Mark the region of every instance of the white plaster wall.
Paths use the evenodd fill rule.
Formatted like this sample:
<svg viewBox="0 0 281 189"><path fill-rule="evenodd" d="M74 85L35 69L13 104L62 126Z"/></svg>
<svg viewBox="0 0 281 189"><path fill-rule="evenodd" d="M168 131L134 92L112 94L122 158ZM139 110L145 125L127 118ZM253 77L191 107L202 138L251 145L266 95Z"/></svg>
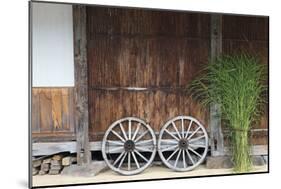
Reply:
<svg viewBox="0 0 281 189"><path fill-rule="evenodd" d="M74 66L73 43L73 38L72 5L44 3L32 3L32 45L33 87L49 87L70 86L74 86Z"/></svg>

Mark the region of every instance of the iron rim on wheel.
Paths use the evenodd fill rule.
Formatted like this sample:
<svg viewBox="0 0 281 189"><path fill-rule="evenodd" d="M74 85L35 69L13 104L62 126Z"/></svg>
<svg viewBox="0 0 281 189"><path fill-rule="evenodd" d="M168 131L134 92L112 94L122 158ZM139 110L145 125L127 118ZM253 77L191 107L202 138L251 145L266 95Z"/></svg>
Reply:
<svg viewBox="0 0 281 189"><path fill-rule="evenodd" d="M114 171L124 175L132 175L137 174L145 170L152 162L154 158L156 151L156 138L154 133L150 126L140 119L135 117L127 117L116 121L110 125L105 134L102 143L102 154L105 161L108 166Z"/></svg>
<svg viewBox="0 0 281 189"><path fill-rule="evenodd" d="M159 134L158 147L158 152L161 159L166 166L173 170L178 171L189 171L193 169L199 165L203 162L206 156L208 149L208 136L206 130L200 122L194 118L190 116L179 116L172 119L165 123L161 130Z"/></svg>

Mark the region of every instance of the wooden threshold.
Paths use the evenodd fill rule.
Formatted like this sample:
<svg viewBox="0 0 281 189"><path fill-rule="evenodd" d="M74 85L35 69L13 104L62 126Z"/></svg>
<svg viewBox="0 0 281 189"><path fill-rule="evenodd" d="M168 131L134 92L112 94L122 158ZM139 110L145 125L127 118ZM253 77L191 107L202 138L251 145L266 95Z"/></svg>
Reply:
<svg viewBox="0 0 281 189"><path fill-rule="evenodd" d="M64 152L76 153L76 142L74 141L72 142L47 142L33 143L32 146L32 156L42 156L54 154Z"/></svg>
<svg viewBox="0 0 281 189"><path fill-rule="evenodd" d="M42 156L54 154L62 152L65 152L76 153L76 145L77 145L76 141L72 141L70 142L47 142L33 143L32 150L32 156ZM252 155L268 155L268 145L254 145L252 148ZM90 151L101 151L101 147L102 143L101 141L96 141L94 142L90 142ZM230 154L229 150L226 146L225 149L224 147L226 156L227 155L231 155Z"/></svg>

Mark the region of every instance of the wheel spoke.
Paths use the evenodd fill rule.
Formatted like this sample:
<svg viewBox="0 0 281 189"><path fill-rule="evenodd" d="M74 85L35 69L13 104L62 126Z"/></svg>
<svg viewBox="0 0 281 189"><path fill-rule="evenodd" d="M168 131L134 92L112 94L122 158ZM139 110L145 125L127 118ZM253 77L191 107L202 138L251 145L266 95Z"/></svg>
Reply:
<svg viewBox="0 0 281 189"><path fill-rule="evenodd" d="M128 135L129 141L131 138L131 122L132 124L131 120L129 120L128 127Z"/></svg>
<svg viewBox="0 0 281 189"><path fill-rule="evenodd" d="M176 136L166 129L163 131L165 131L171 136L178 141L179 141L179 137L178 139Z"/></svg>
<svg viewBox="0 0 281 189"><path fill-rule="evenodd" d="M179 132L174 122L172 122L172 125L176 132L180 140L181 137Z"/></svg>
<svg viewBox="0 0 281 189"><path fill-rule="evenodd" d="M122 147L109 148L108 153L115 153L120 151L124 149L123 145Z"/></svg>
<svg viewBox="0 0 281 189"><path fill-rule="evenodd" d="M175 145L171 146L161 150L163 152L167 151L172 150L178 147L178 145Z"/></svg>
<svg viewBox="0 0 281 189"><path fill-rule="evenodd" d="M188 140L192 138L193 135L194 137L194 133L195 134L199 131L200 127L199 127L187 138Z"/></svg>
<svg viewBox="0 0 281 189"><path fill-rule="evenodd" d="M191 148L189 146L188 149L201 158L203 156L201 155Z"/></svg>
<svg viewBox="0 0 281 189"><path fill-rule="evenodd" d="M182 150L179 150L176 160L174 164L174 166L175 168L177 164Z"/></svg>
<svg viewBox="0 0 281 189"><path fill-rule="evenodd" d="M131 168L131 152L128 152L128 170L132 169Z"/></svg>
<svg viewBox="0 0 281 189"><path fill-rule="evenodd" d="M125 152L125 154L121 160L118 166L119 169L122 165L127 155L127 152Z"/></svg>
<svg viewBox="0 0 281 189"><path fill-rule="evenodd" d="M176 154L178 150L179 152L179 148L177 148L167 159L168 162L175 154L175 152Z"/></svg>
<svg viewBox="0 0 281 189"><path fill-rule="evenodd" d="M142 123L138 123L137 127L132 138L133 142L140 128L141 124Z"/></svg>
<svg viewBox="0 0 281 189"><path fill-rule="evenodd" d="M133 151L138 155L144 160L147 162L150 161L148 159L144 157L141 153L136 150Z"/></svg>
<svg viewBox="0 0 281 189"><path fill-rule="evenodd" d="M187 138L189 132L193 121L191 120L189 124L185 138Z"/></svg>
<svg viewBox="0 0 281 189"><path fill-rule="evenodd" d="M126 152L124 151L123 151L114 162L113 165L114 166L115 166L117 162L121 159Z"/></svg>
<svg viewBox="0 0 281 189"><path fill-rule="evenodd" d="M134 160L137 166L137 168L140 168L140 166L135 155L134 151L133 150L132 155Z"/></svg>
<svg viewBox="0 0 281 189"><path fill-rule="evenodd" d="M195 164L195 163L188 150L185 150L189 159L190 159L193 165Z"/></svg>
<svg viewBox="0 0 281 189"><path fill-rule="evenodd" d="M205 137L205 135L203 135L198 137L197 137L189 140L189 143L199 140L200 140L200 139Z"/></svg>
<svg viewBox="0 0 281 189"><path fill-rule="evenodd" d="M123 142L125 142L124 138L121 137L118 133L113 130L110 131L116 136Z"/></svg>
<svg viewBox="0 0 281 189"><path fill-rule="evenodd" d="M147 145L147 143L150 143L154 141L151 139L149 140L145 140L136 142L136 145Z"/></svg>
<svg viewBox="0 0 281 189"><path fill-rule="evenodd" d="M119 123L120 128L122 132L125 139L128 140L128 138L124 129L122 123Z"/></svg>
<svg viewBox="0 0 281 189"><path fill-rule="evenodd" d="M182 138L184 138L184 121L182 117L181 122L182 134Z"/></svg>
<svg viewBox="0 0 281 189"><path fill-rule="evenodd" d="M106 142L110 144L118 145L119 146L123 146L124 144L124 143L119 141L107 140Z"/></svg>
<svg viewBox="0 0 281 189"><path fill-rule="evenodd" d="M137 142L138 141L150 131L147 130L139 136L134 142Z"/></svg>
<svg viewBox="0 0 281 189"><path fill-rule="evenodd" d="M185 152L186 151L182 150L183 160L183 165L185 169L186 167L186 161L185 156Z"/></svg>

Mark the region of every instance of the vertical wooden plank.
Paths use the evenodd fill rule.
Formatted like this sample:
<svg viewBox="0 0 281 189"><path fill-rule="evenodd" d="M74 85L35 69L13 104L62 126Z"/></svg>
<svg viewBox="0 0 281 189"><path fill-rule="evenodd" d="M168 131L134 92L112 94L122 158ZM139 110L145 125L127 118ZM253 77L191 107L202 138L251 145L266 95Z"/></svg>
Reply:
<svg viewBox="0 0 281 189"><path fill-rule="evenodd" d="M63 130L62 123L62 102L61 93L61 89L53 89L51 93L52 101L52 118L54 130Z"/></svg>
<svg viewBox="0 0 281 189"><path fill-rule="evenodd" d="M147 64L147 58L145 57L149 56L149 51L147 48L148 44L148 40L146 39L142 40L138 40L138 44L136 60L135 62L136 66L136 72L135 70L136 76L136 86L141 87L147 86L146 76Z"/></svg>
<svg viewBox="0 0 281 189"><path fill-rule="evenodd" d="M100 112L100 126L99 124L100 129L105 131L107 126L106 126L108 121L109 115L110 112L107 111L111 108L109 107L108 106L108 96L109 92L107 91L101 91L100 100L100 108L99 106Z"/></svg>
<svg viewBox="0 0 281 189"><path fill-rule="evenodd" d="M160 75L158 70L159 66L159 61L158 40L156 39L150 39L152 40L148 40L148 43L146 49L146 57L147 67L145 71L146 72L145 77L145 83L147 87L153 86L157 86L159 85Z"/></svg>
<svg viewBox="0 0 281 189"><path fill-rule="evenodd" d="M91 159L91 154L89 146L89 139L88 132L89 126L88 103L88 82L87 75L88 77L87 68L87 50L86 21L86 7L82 5L73 5L73 10L74 44L74 57L75 79L75 90L74 94L75 104L75 114L76 118L75 122L76 124L77 148L77 161L79 165L86 164L90 163Z"/></svg>
<svg viewBox="0 0 281 189"><path fill-rule="evenodd" d="M220 106L217 104L212 104L210 107L210 135L211 141L210 139L211 145L211 155L214 156L219 156L224 155L224 143L222 131L221 126L221 113ZM211 42L210 55L212 61L214 58L222 53L222 15L215 14L211 14Z"/></svg>
<svg viewBox="0 0 281 189"><path fill-rule="evenodd" d="M39 91L36 89L32 89L32 132L40 132L40 106L39 95Z"/></svg>
<svg viewBox="0 0 281 189"><path fill-rule="evenodd" d="M146 96L145 92L136 92L135 94L135 98L136 112L137 116L145 120L146 122L145 102L146 104Z"/></svg>
<svg viewBox="0 0 281 189"><path fill-rule="evenodd" d="M40 130L42 133L45 132L49 132L53 131L54 126L53 128L52 109L52 101L51 90L49 89L41 89L39 90L40 108Z"/></svg>
<svg viewBox="0 0 281 189"><path fill-rule="evenodd" d="M62 120L62 128L68 130L70 129L70 121L71 117L70 113L69 104L70 99L69 98L69 89L67 88L63 88L61 91L62 110L62 116L61 114Z"/></svg>
<svg viewBox="0 0 281 189"><path fill-rule="evenodd" d="M70 113L69 114L69 118L68 116L69 121L70 131L73 133L75 133L76 130L75 125L75 115L74 100L74 88L69 88L68 91L68 104Z"/></svg>
<svg viewBox="0 0 281 189"><path fill-rule="evenodd" d="M90 120L89 128L90 136L90 140L96 140L95 135L95 133L100 132L102 128L101 129L101 124L100 119L101 121L100 110L100 91L93 91L89 92L89 99L90 101L89 106Z"/></svg>
<svg viewBox="0 0 281 189"><path fill-rule="evenodd" d="M160 123L161 123L161 119L163 119L162 114L161 116L161 112L162 112L164 108L163 109L163 104L161 104L163 98L162 93L161 91L157 90L156 92L152 92L153 101L149 102L154 104L154 106L151 116L151 125L154 129L155 131L159 131Z"/></svg>

